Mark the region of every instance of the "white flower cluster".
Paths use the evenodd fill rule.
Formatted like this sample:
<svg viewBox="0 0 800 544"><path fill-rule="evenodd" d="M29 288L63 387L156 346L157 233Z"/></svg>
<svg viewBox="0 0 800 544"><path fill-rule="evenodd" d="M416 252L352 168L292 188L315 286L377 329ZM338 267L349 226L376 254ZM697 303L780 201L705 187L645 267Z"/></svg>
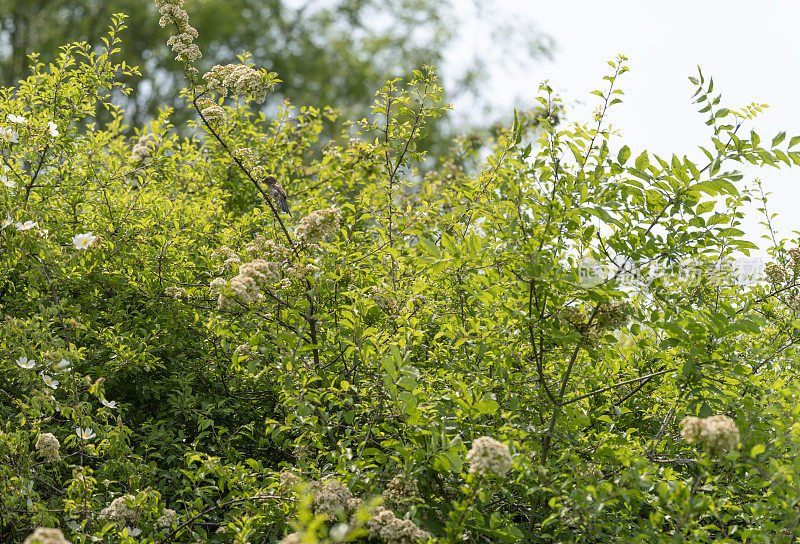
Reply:
<svg viewBox="0 0 800 544"><path fill-rule="evenodd" d="M223 108L212 100L208 98L198 99L197 104L201 114L209 123L216 124L225 119L225 112Z"/></svg>
<svg viewBox="0 0 800 544"><path fill-rule="evenodd" d="M257 161L257 156L256 151L252 148L244 148L240 148L234 149L232 153L234 157L238 159L246 164L251 164Z"/></svg>
<svg viewBox="0 0 800 544"><path fill-rule="evenodd" d="M295 532L287 535L277 543L280 544L302 544L304 535L301 533Z"/></svg>
<svg viewBox="0 0 800 544"><path fill-rule="evenodd" d="M161 16L159 20L159 25L163 28L172 23L176 26L177 32L168 39L167 44L172 47L173 52L177 53L175 60L186 63L190 63L203 56L197 45L192 42L198 37L198 33L196 29L189 25L187 12L182 8L184 0L156 0L156 5L159 9Z"/></svg>
<svg viewBox="0 0 800 544"><path fill-rule="evenodd" d="M397 518L393 512L383 507L379 506L373 512L371 517L366 524L370 537L382 539L390 544L412 544L419 541L427 541L430 537L429 533L421 529L410 520Z"/></svg>
<svg viewBox="0 0 800 544"><path fill-rule="evenodd" d="M512 458L508 446L488 436L484 436L474 440L466 458L470 465L469 472L484 475L492 473L502 476L506 474L512 467Z"/></svg>
<svg viewBox="0 0 800 544"><path fill-rule="evenodd" d="M740 438L739 431L734 421L727 416L719 414L706 418L699 418L692 416L685 417L680 423L682 427L681 436L689 443L699 442L711 453L723 453L734 449L738 443Z"/></svg>
<svg viewBox="0 0 800 544"><path fill-rule="evenodd" d="M186 292L185 288L178 286L168 286L164 291L164 295L177 299L186 297Z"/></svg>
<svg viewBox="0 0 800 544"><path fill-rule="evenodd" d="M271 90L272 86L266 74L244 64L215 65L211 71L203 75L207 83L208 89L218 93L225 98L229 93L234 96L250 96L255 102L265 102L267 92Z"/></svg>
<svg viewBox="0 0 800 544"><path fill-rule="evenodd" d="M23 544L72 544L67 540L66 540L61 530L56 528L37 527L35 531L24 540Z"/></svg>
<svg viewBox="0 0 800 544"><path fill-rule="evenodd" d="M38 452L48 460L53 462L57 462L61 460L59 452L60 450L60 443L56 437L51 433L43 433L39 435L35 446Z"/></svg>
<svg viewBox="0 0 800 544"><path fill-rule="evenodd" d="M279 489L280 493L284 494L288 494L293 492L297 487L300 482L300 477L296 474L289 471L285 471L279 474Z"/></svg>
<svg viewBox="0 0 800 544"><path fill-rule="evenodd" d="M282 472L280 476L280 488L282 493L294 491L298 493L306 492L312 496L311 509L315 515L325 514L329 521L348 516L350 521L339 523L331 528L330 535L335 541L343 541L356 528L365 527L372 538L379 538L390 544L412 544L419 541L427 541L431 535L417 526L413 521L398 518L393 511L382 506L370 507L365 511L369 516L365 526L357 512L364 506L363 501L351 493L347 486L338 481L331 479L323 481L310 481L306 487L298 486L301 480L298 476L290 472ZM416 482L405 479L396 478L391 485L404 496L410 493L416 494ZM300 533L291 533L282 539L279 544L297 544L302 542L304 535Z"/></svg>
<svg viewBox="0 0 800 544"><path fill-rule="evenodd" d="M158 144L158 139L156 135L151 133L141 135L132 150L132 153L130 158L131 162L138 164L140 163L151 154Z"/></svg>
<svg viewBox="0 0 800 544"><path fill-rule="evenodd" d="M101 510L99 517L102 518L107 518L115 521L122 522L127 521L133 523L138 519L138 510L133 508L128 507L127 502L134 500L133 496L129 494L114 499L110 505Z"/></svg>
<svg viewBox="0 0 800 544"><path fill-rule="evenodd" d="M305 264L301 263L298 263L286 269L286 274L288 278L302 279L314 274L319 271L319 268L313 264L309 263Z"/></svg>
<svg viewBox="0 0 800 544"><path fill-rule="evenodd" d="M262 259L256 259L251 262L242 264L237 275L226 282L223 278L215 278L210 285L212 294L218 295L218 307L221 309L233 307L238 303L245 305L251 304L263 297L261 289L280 281L281 277L280 263L266 261Z"/></svg>
<svg viewBox="0 0 800 544"><path fill-rule="evenodd" d="M317 210L302 219L295 230L295 234L298 241L302 244L314 243L322 240L338 228L342 218L341 211L337 206L325 209Z"/></svg>
<svg viewBox="0 0 800 544"><path fill-rule="evenodd" d="M172 526L175 522L177 518L177 512L174 510L168 508L164 508L162 515L156 520L156 525L160 527L168 527Z"/></svg>
<svg viewBox="0 0 800 544"><path fill-rule="evenodd" d="M241 263L241 259L239 257L232 249L227 246L222 246L212 252L211 257L214 258L220 258L224 259L223 267L228 268L232 267L233 265Z"/></svg>
<svg viewBox="0 0 800 544"><path fill-rule="evenodd" d="M266 260L280 262L287 261L291 255L291 251L287 248L277 244L272 240L268 240L263 235L258 235L245 247L245 251L249 254L260 257Z"/></svg>
<svg viewBox="0 0 800 544"><path fill-rule="evenodd" d="M311 507L314 514L326 514L329 519L334 519L339 514L350 512L349 503L354 497L348 488L343 484L335 480L327 480L320 482L310 482L308 490L314 497Z"/></svg>

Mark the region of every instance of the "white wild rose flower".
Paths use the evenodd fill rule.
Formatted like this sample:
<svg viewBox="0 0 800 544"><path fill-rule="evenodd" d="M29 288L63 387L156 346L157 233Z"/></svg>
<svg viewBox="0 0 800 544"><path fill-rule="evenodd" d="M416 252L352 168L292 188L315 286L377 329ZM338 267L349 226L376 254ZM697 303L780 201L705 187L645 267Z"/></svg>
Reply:
<svg viewBox="0 0 800 544"><path fill-rule="evenodd" d="M76 433L79 438L83 440L88 440L94 438L97 434L90 428L83 428L79 427L76 429Z"/></svg>
<svg viewBox="0 0 800 544"><path fill-rule="evenodd" d="M72 239L72 243L76 249L85 250L95 242L97 238L91 231L87 233L75 235Z"/></svg>
<svg viewBox="0 0 800 544"><path fill-rule="evenodd" d="M4 141L8 143L19 143L19 136L18 132L10 127L0 127L0 140Z"/></svg>
<svg viewBox="0 0 800 544"><path fill-rule="evenodd" d="M36 366L35 364L35 360L30 360L24 356L20 356L16 361L17 365L25 369L32 369Z"/></svg>
<svg viewBox="0 0 800 544"><path fill-rule="evenodd" d="M44 382L46 385L54 390L57 389L58 386L60 382L57 380L46 374L42 374L42 378Z"/></svg>

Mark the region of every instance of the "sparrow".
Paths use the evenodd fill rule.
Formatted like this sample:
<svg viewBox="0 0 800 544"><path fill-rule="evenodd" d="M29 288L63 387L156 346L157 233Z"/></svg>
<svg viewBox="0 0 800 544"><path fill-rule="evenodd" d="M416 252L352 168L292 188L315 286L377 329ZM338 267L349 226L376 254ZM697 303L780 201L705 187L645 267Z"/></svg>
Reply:
<svg viewBox="0 0 800 544"><path fill-rule="evenodd" d="M288 203L286 193L282 186L274 176L267 176L264 180L268 187L271 195L275 202L276 206L279 211L287 213L292 216Z"/></svg>

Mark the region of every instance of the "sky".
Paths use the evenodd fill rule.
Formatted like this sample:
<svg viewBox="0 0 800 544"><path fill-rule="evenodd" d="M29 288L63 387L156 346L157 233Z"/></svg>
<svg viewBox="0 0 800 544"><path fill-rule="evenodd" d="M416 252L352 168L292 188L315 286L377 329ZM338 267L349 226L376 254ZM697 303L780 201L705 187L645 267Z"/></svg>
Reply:
<svg viewBox="0 0 800 544"><path fill-rule="evenodd" d="M800 1L682 0L659 1L641 0L571 0L553 1L495 0L489 16L478 17L465 25L464 32L469 36L466 47L485 48L493 20L533 21L532 28L549 34L557 44L552 60L539 60L523 71L512 65L496 69L488 89L500 108L531 107L540 81L546 80L561 94L567 107L567 121L588 122L599 98L589 94L592 89L603 88L609 68L607 61L623 53L631 70L618 81L625 94L623 102L611 112L611 125L622 134L618 141L631 147L634 157L643 149L669 158L673 153L701 162L703 156L697 147L710 144L709 131L691 98L694 89L687 76L696 75L698 64L714 81L714 94L722 93L722 104L734 110L754 102L770 105L752 124L765 142L784 129L789 137L800 134ZM742 168L747 178L760 177L770 195L768 202L769 211L780 214L774 224L783 238L797 239L800 228L800 166L793 170ZM764 247L758 213L753 205L742 226L750 240Z"/></svg>

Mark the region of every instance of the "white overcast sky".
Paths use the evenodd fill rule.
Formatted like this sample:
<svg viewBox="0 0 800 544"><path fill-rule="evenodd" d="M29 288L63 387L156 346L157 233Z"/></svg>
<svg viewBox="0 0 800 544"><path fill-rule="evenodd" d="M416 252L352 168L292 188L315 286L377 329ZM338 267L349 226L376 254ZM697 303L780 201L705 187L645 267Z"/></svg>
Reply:
<svg viewBox="0 0 800 544"><path fill-rule="evenodd" d="M644 149L669 158L673 153L701 161L700 145L709 145L708 130L692 101L693 88L687 78L701 67L705 75L714 77L714 94L722 92L722 104L735 109L756 101L771 106L755 120L755 128L766 142L783 129L789 138L800 132L800 1L684 0L657 1L643 0L574 0L551 1L495 0L491 18L517 20L528 19L557 42L553 60L536 62L525 74L513 69L496 74L489 88L498 104L509 108L531 106L539 83L547 79L566 101L568 121L588 121L597 102L590 90L605 87L602 78L609 68L606 61L624 53L631 69L620 81L625 100L612 111L611 122L634 152ZM768 204L779 216L776 224L784 238L795 238L794 230L800 230L800 166L793 170L745 169L747 176L761 178L772 195ZM481 17L464 26L467 38L462 47L482 48L488 39L489 17ZM743 226L749 239L763 247L757 213L753 208Z"/></svg>

